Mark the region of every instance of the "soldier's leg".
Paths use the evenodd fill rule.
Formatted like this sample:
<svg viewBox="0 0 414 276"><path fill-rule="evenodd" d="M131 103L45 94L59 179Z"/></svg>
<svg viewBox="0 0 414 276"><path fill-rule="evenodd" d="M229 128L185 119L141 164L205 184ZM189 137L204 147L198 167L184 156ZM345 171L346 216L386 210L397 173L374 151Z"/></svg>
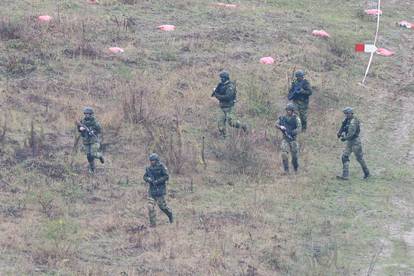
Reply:
<svg viewBox="0 0 414 276"><path fill-rule="evenodd" d="M102 153L100 149L100 145L99 143L95 143L91 146L92 150L91 149L92 153L92 154L95 159L99 159L101 163L104 163L104 159Z"/></svg>
<svg viewBox="0 0 414 276"><path fill-rule="evenodd" d="M291 155L292 161L291 159L292 165L293 167L295 172L297 172L299 166L298 161L298 156L299 154L298 149L299 147L297 141L293 141L291 142L290 143L290 147Z"/></svg>
<svg viewBox="0 0 414 276"><path fill-rule="evenodd" d="M283 138L281 145L281 154L282 162L285 174L289 172L289 163L288 156L290 148L290 146L288 142L284 139Z"/></svg>
<svg viewBox="0 0 414 276"><path fill-rule="evenodd" d="M353 146L353 149L352 149L355 155L356 159L359 163L360 164L364 174L364 179L368 178L370 175L369 169L368 168L363 157L363 152L361 143L358 143Z"/></svg>
<svg viewBox="0 0 414 276"><path fill-rule="evenodd" d="M162 197L157 197L157 199L156 200L159 207L167 216L169 220L170 223L174 222L173 221L173 214L171 209L167 206L164 196L160 196Z"/></svg>
<svg viewBox="0 0 414 276"><path fill-rule="evenodd" d="M349 166L350 158L349 160L350 155L352 152L352 145L348 142L347 142L341 158L342 160L343 167L342 176L337 176L338 179L344 180L348 180L349 178Z"/></svg>
<svg viewBox="0 0 414 276"><path fill-rule="evenodd" d="M95 165L93 153L92 146L91 144L87 144L86 146L85 144L85 149L87 157L87 158L89 165L89 172L92 173L95 171Z"/></svg>
<svg viewBox="0 0 414 276"><path fill-rule="evenodd" d="M151 197L149 197L148 200L148 215L149 219L150 227L155 227L156 225L156 213L155 208L156 204L157 204L155 199Z"/></svg>
<svg viewBox="0 0 414 276"><path fill-rule="evenodd" d="M218 122L218 126L219 132L221 136L226 137L226 133L227 115L227 111L223 109L222 108L222 113L219 117Z"/></svg>
<svg viewBox="0 0 414 276"><path fill-rule="evenodd" d="M307 127L307 113L308 107L306 106L300 106L299 109L299 116L301 121L302 127L302 131L306 131Z"/></svg>
<svg viewBox="0 0 414 276"><path fill-rule="evenodd" d="M246 132L248 131L248 127L247 125L240 122L241 121L237 119L234 113L234 111L232 107L227 114L228 123L231 127L236 128L242 128L243 131Z"/></svg>

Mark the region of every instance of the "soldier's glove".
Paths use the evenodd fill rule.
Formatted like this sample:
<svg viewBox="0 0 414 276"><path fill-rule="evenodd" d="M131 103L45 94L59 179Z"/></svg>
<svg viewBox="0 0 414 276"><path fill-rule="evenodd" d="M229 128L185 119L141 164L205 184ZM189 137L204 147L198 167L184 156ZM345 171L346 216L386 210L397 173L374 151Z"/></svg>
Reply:
<svg viewBox="0 0 414 276"><path fill-rule="evenodd" d="M286 130L286 127L284 126L280 126L280 129L284 131Z"/></svg>

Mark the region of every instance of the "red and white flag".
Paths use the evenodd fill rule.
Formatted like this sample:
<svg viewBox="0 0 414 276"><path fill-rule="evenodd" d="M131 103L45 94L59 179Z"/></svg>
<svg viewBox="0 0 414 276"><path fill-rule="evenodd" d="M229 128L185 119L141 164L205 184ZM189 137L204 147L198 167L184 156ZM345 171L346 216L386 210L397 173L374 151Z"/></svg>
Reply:
<svg viewBox="0 0 414 276"><path fill-rule="evenodd" d="M372 53L377 51L378 48L375 45L371 44L356 44L355 47L355 51L358 52Z"/></svg>

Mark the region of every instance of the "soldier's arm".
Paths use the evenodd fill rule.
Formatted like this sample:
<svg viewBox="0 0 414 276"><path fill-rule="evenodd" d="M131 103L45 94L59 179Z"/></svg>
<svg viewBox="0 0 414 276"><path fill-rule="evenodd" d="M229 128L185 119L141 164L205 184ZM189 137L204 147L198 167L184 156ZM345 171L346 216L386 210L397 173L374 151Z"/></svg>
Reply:
<svg viewBox="0 0 414 276"><path fill-rule="evenodd" d="M349 140L353 139L356 133L357 129L357 121L354 119L352 119L349 126L348 131L344 136L342 139L345 140Z"/></svg>
<svg viewBox="0 0 414 276"><path fill-rule="evenodd" d="M282 126L282 117L279 117L275 125L275 127L279 128L279 130Z"/></svg>
<svg viewBox="0 0 414 276"><path fill-rule="evenodd" d="M83 122L80 120L75 122L77 130L79 131L77 132L83 132L83 130L81 130L81 129Z"/></svg>
<svg viewBox="0 0 414 276"><path fill-rule="evenodd" d="M169 177L168 169L163 165L162 164L161 177L157 179L154 183L155 184L163 183L164 182L168 181Z"/></svg>
<svg viewBox="0 0 414 276"><path fill-rule="evenodd" d="M296 125L297 125L296 129L292 130L292 134L294 135L298 135L302 130L302 126L300 118L297 115L296 117Z"/></svg>
<svg viewBox="0 0 414 276"><path fill-rule="evenodd" d="M345 124L346 126L346 121L343 121L339 130L338 129L337 137L339 138L341 137L343 132L344 132Z"/></svg>
<svg viewBox="0 0 414 276"><path fill-rule="evenodd" d="M220 84L219 83L216 87L215 89L214 87L211 97L216 97L216 92Z"/></svg>
<svg viewBox="0 0 414 276"><path fill-rule="evenodd" d="M152 182L152 180L150 176L149 175L148 170L147 168L143 177L143 180L148 183Z"/></svg>
<svg viewBox="0 0 414 276"><path fill-rule="evenodd" d="M304 80L301 91L300 90L300 94L304 95L308 95L308 96L312 95L312 90L308 81L306 80Z"/></svg>
<svg viewBox="0 0 414 276"><path fill-rule="evenodd" d="M295 82L292 82L290 87L289 90L289 94L294 92L294 90Z"/></svg>
<svg viewBox="0 0 414 276"><path fill-rule="evenodd" d="M100 133L101 135L102 130L101 125L97 122L96 121L93 131L94 129L95 134L99 135Z"/></svg>
<svg viewBox="0 0 414 276"><path fill-rule="evenodd" d="M234 99L235 92L235 88L233 84L230 84L226 90L225 94L221 95L219 94L215 94L216 98L222 101L229 101L233 99Z"/></svg>

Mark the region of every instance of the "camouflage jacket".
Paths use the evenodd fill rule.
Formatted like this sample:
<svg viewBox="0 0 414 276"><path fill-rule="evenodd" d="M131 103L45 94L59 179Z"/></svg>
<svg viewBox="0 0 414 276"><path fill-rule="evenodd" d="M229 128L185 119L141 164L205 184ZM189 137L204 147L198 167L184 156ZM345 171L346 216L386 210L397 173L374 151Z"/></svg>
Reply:
<svg viewBox="0 0 414 276"><path fill-rule="evenodd" d="M313 95L312 94L312 91L309 82L305 79L304 79L300 81L297 80L293 81L288 95L288 100L292 100L293 102L298 103L308 104L309 102L309 96Z"/></svg>
<svg viewBox="0 0 414 276"><path fill-rule="evenodd" d="M286 134L290 135L293 139L293 140L289 138L284 134L284 139L288 141L293 141L295 140L297 135L301 132L302 126L300 119L297 115L288 116L286 115L284 116L279 117L278 121L278 125L286 127Z"/></svg>
<svg viewBox="0 0 414 276"><path fill-rule="evenodd" d="M99 137L101 133L102 130L100 125L93 116L89 119L84 118L80 121L81 125L78 125L78 131L80 132L83 142L84 145L90 144L99 143ZM82 125L86 126L89 130L89 132L86 130L81 131L80 128Z"/></svg>
<svg viewBox="0 0 414 276"><path fill-rule="evenodd" d="M237 95L236 87L235 83L229 80L223 83L221 81L217 86L213 93L213 96L217 98L219 101L221 109L222 108L224 108L233 107L235 103L236 99L236 93Z"/></svg>
<svg viewBox="0 0 414 276"><path fill-rule="evenodd" d="M149 194L151 197L155 197L164 196L166 193L166 183L169 179L169 175L168 170L164 164L160 162L155 163L157 164L153 165L147 167L143 178L145 182L149 183Z"/></svg>
<svg viewBox="0 0 414 276"><path fill-rule="evenodd" d="M351 142L356 140L359 138L360 130L360 123L359 119L354 116L354 117L350 119L346 118L342 123L340 130L338 132L338 136L342 136L342 139L346 141L350 141Z"/></svg>

